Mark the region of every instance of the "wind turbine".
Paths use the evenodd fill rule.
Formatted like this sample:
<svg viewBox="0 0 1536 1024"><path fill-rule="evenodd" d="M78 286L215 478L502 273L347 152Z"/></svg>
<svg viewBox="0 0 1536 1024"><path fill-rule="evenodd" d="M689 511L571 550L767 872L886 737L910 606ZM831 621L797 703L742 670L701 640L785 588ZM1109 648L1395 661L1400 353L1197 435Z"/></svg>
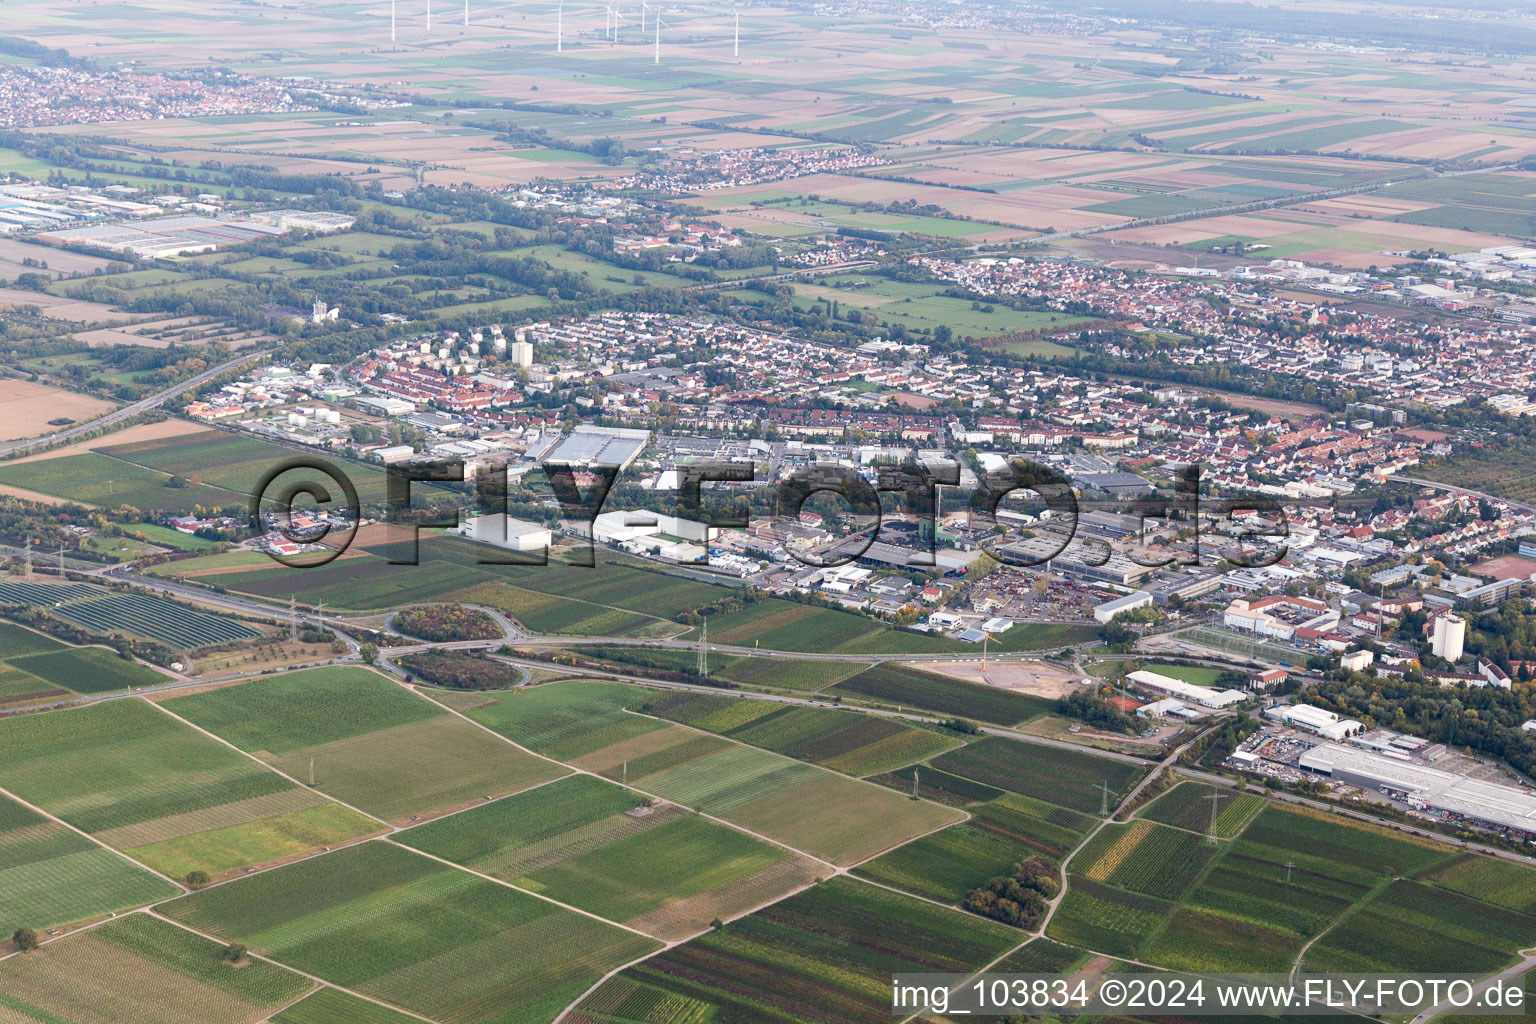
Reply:
<svg viewBox="0 0 1536 1024"><path fill-rule="evenodd" d="M432 10L432 0L426 0L426 28L427 32L431 32Z"/></svg>
<svg viewBox="0 0 1536 1024"><path fill-rule="evenodd" d="M620 24L626 21L621 11L616 5L613 9L613 26L611 40L616 44L619 40L618 31Z"/></svg>
<svg viewBox="0 0 1536 1024"><path fill-rule="evenodd" d="M396 0L391 0L391 18L390 22L391 32L391 39L392 43L396 41Z"/></svg>
<svg viewBox="0 0 1536 1024"><path fill-rule="evenodd" d="M557 52L563 52L563 0L560 0L557 10Z"/></svg>
<svg viewBox="0 0 1536 1024"><path fill-rule="evenodd" d="M739 12L733 4L734 30L733 57L739 57Z"/></svg>
<svg viewBox="0 0 1536 1024"><path fill-rule="evenodd" d="M464 13L464 26L468 27L470 23L470 17L469 0L465 0Z"/></svg>
<svg viewBox="0 0 1536 1024"><path fill-rule="evenodd" d="M646 0L642 0L642 22L641 26L642 36L646 29L647 15L648 8Z"/></svg>
<svg viewBox="0 0 1536 1024"><path fill-rule="evenodd" d="M654 18L655 28L655 38L654 63L659 65L659 52L660 30L663 24L661 16L663 9L658 5L658 11Z"/></svg>

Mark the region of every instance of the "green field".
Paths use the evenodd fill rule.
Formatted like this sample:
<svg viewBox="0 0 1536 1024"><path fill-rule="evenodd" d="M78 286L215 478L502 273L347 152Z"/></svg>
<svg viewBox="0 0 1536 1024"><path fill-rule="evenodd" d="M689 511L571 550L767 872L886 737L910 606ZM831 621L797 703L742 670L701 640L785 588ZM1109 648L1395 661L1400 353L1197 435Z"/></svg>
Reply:
<svg viewBox="0 0 1536 1024"><path fill-rule="evenodd" d="M437 601L479 604L495 608L539 635L648 637L691 634L674 618L685 609L701 607L735 593L734 589L675 576L621 556L600 553L595 567L570 566L553 556L548 566L493 567L479 564L488 554L484 547L462 539L422 535L418 566L389 565L388 557L402 553L389 543L370 546L365 557L341 559L317 569L267 567L219 575L217 582L231 590L252 594L367 611ZM810 653L935 653L975 651L975 646L940 635L898 629L862 614L761 597L739 610L710 618L711 641L724 645ZM1020 624L1003 634L999 649L1023 651L1086 643L1097 635L1092 627L1055 624ZM766 677L799 678L801 670L759 668ZM794 685L764 681L758 685Z"/></svg>
<svg viewBox="0 0 1536 1024"><path fill-rule="evenodd" d="M627 969L589 996L577 1008L590 1019L645 1024L663 1022L748 1021L758 1024L874 1024L890 1020L890 974L901 972L969 973L994 959L1018 942L1017 933L997 924L840 877Z"/></svg>
<svg viewBox="0 0 1536 1024"><path fill-rule="evenodd" d="M421 856L392 844L375 840L173 901L160 908L167 916L225 940L245 941L256 951L342 986L426 1016L442 1019L515 1023L548 1021L607 971L658 947L651 940Z"/></svg>
<svg viewBox="0 0 1536 1024"><path fill-rule="evenodd" d="M1526 866L1467 852L1423 874L1421 879L1455 892L1507 909L1526 914L1536 914L1536 873Z"/></svg>
<svg viewBox="0 0 1536 1024"><path fill-rule="evenodd" d="M166 701L165 707L294 777L307 782L313 764L315 788L388 821L447 809L491 796L503 795L559 777L567 769L531 755L444 711L441 707L366 669L349 667L316 669L270 677Z"/></svg>
<svg viewBox="0 0 1536 1024"><path fill-rule="evenodd" d="M1191 830L1226 838L1236 836L1265 805L1265 798L1251 793L1236 793L1229 789L1185 781L1161 796L1141 812L1141 817ZM1216 809L1213 827L1212 816L1213 804Z"/></svg>
<svg viewBox="0 0 1536 1024"><path fill-rule="evenodd" d="M823 708L787 706L761 700L682 692L654 698L640 707L642 711L855 776L864 776L890 771L930 757L960 744L959 738L920 729L895 720Z"/></svg>
<svg viewBox="0 0 1536 1024"><path fill-rule="evenodd" d="M1536 916L1505 909L1463 895L1399 878L1332 930L1308 951L1303 964L1307 970L1393 973L1442 972L1486 973L1515 962L1515 951L1536 945Z"/></svg>
<svg viewBox="0 0 1536 1024"><path fill-rule="evenodd" d="M170 681L170 677L108 649L99 647L73 647L46 653L6 659L14 666L38 678L83 694L91 694L163 684Z"/></svg>
<svg viewBox="0 0 1536 1024"><path fill-rule="evenodd" d="M1088 816L1015 794L1001 794L991 801L966 805L973 819L909 843L860 866L855 873L933 899L957 903L965 894L997 876L1006 875L1014 864L1038 856L1058 861L1079 844L1096 821ZM918 775L920 780L929 774L926 770Z"/></svg>
<svg viewBox="0 0 1536 1024"><path fill-rule="evenodd" d="M313 987L310 981L280 967L256 960L236 968L222 961L223 947L164 921L136 913L45 945L40 952L0 961L0 1017L18 1024L194 1024L201 1021L217 1021L221 1024L260 1024L278 1009L299 998Z"/></svg>
<svg viewBox="0 0 1536 1024"><path fill-rule="evenodd" d="M932 763L936 768L992 786L1086 813L1098 813L1105 802L1113 809L1121 797L1140 779L1144 769L1136 765L1077 751L997 737L987 737L934 759ZM1107 799L1100 788L1101 784L1107 785Z"/></svg>
<svg viewBox="0 0 1536 1024"><path fill-rule="evenodd" d="M1216 686L1223 670L1208 667L1162 664L1151 663L1144 666L1146 670L1196 685Z"/></svg>
<svg viewBox="0 0 1536 1024"><path fill-rule="evenodd" d="M587 754L666 727L665 723L647 717L624 712L625 707L637 708L655 692L634 686L572 680L515 690L487 698L470 712L470 717L535 752L568 762Z"/></svg>
<svg viewBox="0 0 1536 1024"><path fill-rule="evenodd" d="M1126 892L1074 876L1069 881L1069 888L1048 928L1048 935L1060 941L1116 956L1134 957L1144 943L1160 931L1173 911L1173 905L1165 901Z"/></svg>
<svg viewBox="0 0 1536 1024"><path fill-rule="evenodd" d="M625 710L655 698L652 692L634 686L568 681L519 690L466 712L473 718L533 749L617 781L622 779L641 792L704 811L834 863L850 863L878 853L905 840L959 819L959 814L932 803L910 801L882 787L853 780L815 766ZM840 808L837 815L821 813L829 805Z"/></svg>
<svg viewBox="0 0 1536 1024"><path fill-rule="evenodd" d="M0 656L5 660L0 666L0 704L30 704L70 697L74 694L92 694L153 685L169 681L169 677L131 659L124 658L115 651L99 647L72 647L52 638L10 622L0 621Z"/></svg>
<svg viewBox="0 0 1536 1024"><path fill-rule="evenodd" d="M282 778L139 700L119 700L72 710L0 721L0 778L13 793L155 869L176 877L195 869L216 873L333 845L375 830L372 822Z"/></svg>
<svg viewBox="0 0 1536 1024"><path fill-rule="evenodd" d="M672 805L646 809L644 797L591 776L573 776L513 797L406 831L398 836L401 843L665 939L680 939L706 928L714 917L727 918L764 903L815 877L816 864Z"/></svg>
<svg viewBox="0 0 1536 1024"><path fill-rule="evenodd" d="M330 987L326 987L271 1018L271 1024L410 1024L415 1018Z"/></svg>
<svg viewBox="0 0 1536 1024"><path fill-rule="evenodd" d="M952 678L914 668L887 663L874 666L835 685L829 692L855 698L866 698L907 708L921 709L1003 725L1011 725L1043 716L1053 708L1052 703L1042 699Z"/></svg>
<svg viewBox="0 0 1536 1024"><path fill-rule="evenodd" d="M0 796L0 934L8 936L22 926L41 930L119 912L176 895L179 889L63 826Z"/></svg>
<svg viewBox="0 0 1536 1024"><path fill-rule="evenodd" d="M1144 821L1127 824L1107 824L1073 857L1071 871L1092 880L1162 899L1177 900L1188 890L1216 854L1216 849L1193 833Z"/></svg>

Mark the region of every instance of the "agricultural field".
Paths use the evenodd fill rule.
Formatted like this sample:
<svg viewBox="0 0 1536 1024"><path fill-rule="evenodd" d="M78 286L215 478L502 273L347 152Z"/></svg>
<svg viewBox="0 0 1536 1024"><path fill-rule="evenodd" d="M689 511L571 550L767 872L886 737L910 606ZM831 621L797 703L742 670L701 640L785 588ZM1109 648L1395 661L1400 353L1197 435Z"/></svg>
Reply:
<svg viewBox="0 0 1536 1024"><path fill-rule="evenodd" d="M260 637L263 633L232 618L200 611L162 597L134 592L111 592L89 584L57 584L6 582L0 584L0 599L46 609L50 614L96 634L130 633L186 650Z"/></svg>
<svg viewBox="0 0 1536 1024"><path fill-rule="evenodd" d="M764 656L712 653L709 659L710 678L735 683L745 689L771 691L816 692L858 672L864 667L860 663L829 660L787 659ZM696 654L685 650L647 649L624 645L583 645L579 650L579 657L610 663L621 670L634 666L690 674L697 668Z"/></svg>
<svg viewBox="0 0 1536 1024"><path fill-rule="evenodd" d="M1071 866L1073 872L1094 881L1167 900L1178 900L1204 870L1216 853L1215 848L1193 833L1137 820L1129 825L1107 824L1074 857Z"/></svg>
<svg viewBox="0 0 1536 1024"><path fill-rule="evenodd" d="M856 699L869 699L901 707L923 709L949 715L955 715L1001 725L1013 725L1043 716L1052 709L1051 702L1027 695L990 687L895 664L886 663L874 666L831 687L829 692Z"/></svg>
<svg viewBox="0 0 1536 1024"><path fill-rule="evenodd" d="M87 452L36 461L12 463L0 467L0 484L53 496L86 505L115 508L124 505L159 514L185 514L195 505L216 506L237 505L246 500L244 496L212 485L177 488L169 486L170 475L93 452Z"/></svg>
<svg viewBox="0 0 1536 1024"><path fill-rule="evenodd" d="M923 763L878 776L874 780L903 793L917 792L924 797L966 810L971 819L902 846L859 866L857 874L932 899L954 903L992 878L1006 874L1014 864L1038 856L1058 863L1079 845L1099 821L1091 815L1050 801L988 785Z"/></svg>
<svg viewBox="0 0 1536 1024"><path fill-rule="evenodd" d="M1189 830L1229 839L1241 832L1266 803L1263 797L1249 792L1235 793L1229 789L1185 781L1164 794L1140 812L1140 817ZM1213 827L1212 820L1213 804L1216 809Z"/></svg>
<svg viewBox="0 0 1536 1024"><path fill-rule="evenodd" d="M104 849L66 827L0 796L0 933L8 936L23 925L39 931L112 914L177 895L181 890L111 851Z"/></svg>
<svg viewBox="0 0 1536 1024"><path fill-rule="evenodd" d="M11 664L33 676L56 685L65 686L81 694L94 694L161 684L169 681L167 675L103 647L69 647L62 650L11 660Z"/></svg>
<svg viewBox="0 0 1536 1024"><path fill-rule="evenodd" d="M530 754L449 713L437 705L365 668L319 668L270 677L165 701L165 708L252 754L291 777L307 782L312 767L315 788L377 817L397 823L535 786L566 774L568 769Z"/></svg>
<svg viewBox="0 0 1536 1024"><path fill-rule="evenodd" d="M933 759L934 768L1084 813L1098 813L1106 802L1111 810L1140 778L1145 769L1129 763L1087 753L997 737L987 737Z"/></svg>
<svg viewBox="0 0 1536 1024"><path fill-rule="evenodd" d="M637 708L655 693L638 686L571 680L488 695L475 695L481 702L468 712L470 717L533 752L566 762L637 739L649 733L668 728L666 723L645 716L627 713L624 708Z"/></svg>
<svg viewBox="0 0 1536 1024"><path fill-rule="evenodd" d="M624 970L582 1001L577 1010L589 1020L652 1024L662 1021L747 1020L769 1024L850 1024L890 1020L889 976L898 972L970 972L995 959L1017 943L1017 933L1005 927L852 880L839 877Z"/></svg>
<svg viewBox="0 0 1536 1024"><path fill-rule="evenodd" d="M397 837L401 843L669 941L704 931L712 919L733 917L816 879L822 868L814 862L750 837L669 803L651 807L645 797L592 776L573 776L510 798L408 830Z"/></svg>
<svg viewBox="0 0 1536 1024"><path fill-rule="evenodd" d="M115 408L114 403L33 382L8 378L0 382L0 423L0 442L48 434L53 430L52 421L60 419L71 422L87 421Z"/></svg>
<svg viewBox="0 0 1536 1024"><path fill-rule="evenodd" d="M216 430L203 430L115 444L111 434L86 451L39 460L13 463L0 467L0 485L21 488L84 504L110 508L126 505L160 515L189 513L198 504L206 508L233 507L242 516L252 490L266 472L294 454L291 449L253 437ZM384 474L378 467L349 463L346 468L364 502L382 501L384 494ZM418 485L423 494L430 495L435 490L429 485Z"/></svg>
<svg viewBox="0 0 1536 1024"><path fill-rule="evenodd" d="M342 992L334 987L323 987L305 999L283 1010L271 1018L271 1024L410 1024L415 1018L376 1003Z"/></svg>
<svg viewBox="0 0 1536 1024"><path fill-rule="evenodd" d="M1035 856L1057 861L1073 849L1094 825L1096 819L1014 794L1001 794L993 800L966 806L972 819L918 839L859 866L858 875L932 899L957 904L965 895L993 878L1009 873L1013 865Z"/></svg>
<svg viewBox="0 0 1536 1024"><path fill-rule="evenodd" d="M1314 811L1266 806L1232 837L1213 841L1192 832L1145 820L1105 827L1073 858L1069 892L1049 930L1059 940L1180 970L1288 972L1304 949L1306 970L1376 973L1440 970L1479 973L1503 967L1536 936L1536 917L1525 912L1534 875L1521 865L1452 853L1449 847ZM1164 809L1195 808L1194 797L1181 797Z"/></svg>
<svg viewBox="0 0 1536 1024"><path fill-rule="evenodd" d="M114 701L62 712L13 718L0 722L0 778L11 792L150 867L175 878L197 869L214 875L338 844L378 830L375 823L285 779L138 699Z"/></svg>
<svg viewBox="0 0 1536 1024"><path fill-rule="evenodd" d="M133 914L46 944L40 951L0 962L0 1016L21 1024L188 1024L188 1008L196 1007L198 1018L229 1024L260 1024L278 1009L302 997L314 984L289 970L255 959L237 967L223 961L223 947L167 922L142 914Z"/></svg>
<svg viewBox="0 0 1536 1024"><path fill-rule="evenodd" d="M1536 916L1498 907L1457 893L1405 879L1396 879L1319 940L1304 956L1306 970L1405 973L1434 971L1474 973L1490 972L1515 962L1515 951L1536 946Z"/></svg>
<svg viewBox="0 0 1536 1024"><path fill-rule="evenodd" d="M0 621L0 654L5 660L0 666L0 705L30 705L70 697L75 694L95 694L167 682L168 677L153 669L101 647L74 647L14 623Z"/></svg>
<svg viewBox="0 0 1536 1024"><path fill-rule="evenodd" d="M880 786L854 780L805 763L630 711L655 697L649 691L631 686L567 681L521 690L466 712L472 718L534 750L684 807L698 809L817 857L839 864L855 863L923 833L960 819L962 815L931 802L913 802ZM820 813L829 805L840 808L837 816Z"/></svg>
<svg viewBox="0 0 1536 1024"><path fill-rule="evenodd" d="M653 940L430 859L391 843L374 840L163 904L164 915L226 941L245 941L252 950L356 992L425 1016L464 1022L547 1022L608 971L659 947Z"/></svg>
<svg viewBox="0 0 1536 1024"><path fill-rule="evenodd" d="M1536 876L1529 867L1467 852L1422 874L1419 879L1486 903L1524 914L1536 915Z"/></svg>
<svg viewBox="0 0 1536 1024"><path fill-rule="evenodd" d="M760 700L691 693L676 693L651 700L639 710L851 775L864 776L886 772L928 758L960 744L960 739L892 720L857 713L821 708L786 706Z"/></svg>
<svg viewBox="0 0 1536 1024"><path fill-rule="evenodd" d="M1056 940L1114 956L1134 957L1143 944L1163 928L1175 906L1166 901L1122 891L1085 879L1071 877L1067 893L1051 921L1047 934Z"/></svg>

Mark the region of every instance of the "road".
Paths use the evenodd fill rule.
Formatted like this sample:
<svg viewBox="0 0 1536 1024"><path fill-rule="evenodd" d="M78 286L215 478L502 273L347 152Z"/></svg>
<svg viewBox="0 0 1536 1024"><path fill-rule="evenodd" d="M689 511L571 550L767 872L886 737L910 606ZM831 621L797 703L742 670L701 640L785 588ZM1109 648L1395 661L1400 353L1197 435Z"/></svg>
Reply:
<svg viewBox="0 0 1536 1024"><path fill-rule="evenodd" d="M1410 484L1452 493L1464 494L1486 500L1500 502L1530 512L1536 512L1536 504L1526 503L1486 492L1448 483L1398 475L1391 475L1386 478L1393 482Z"/></svg>
<svg viewBox="0 0 1536 1024"><path fill-rule="evenodd" d="M871 268L880 265L874 260L857 260L838 264L803 268L766 275L759 275L705 283L685 290L692 291L721 290L759 282L790 280L800 277L840 273Z"/></svg>
<svg viewBox="0 0 1536 1024"><path fill-rule="evenodd" d="M43 437L23 440L0 446L0 458L9 458L35 449L61 444L81 435L97 431L162 405L167 401L241 366L270 356L274 350L265 349L245 353L208 369L197 375L138 401L122 407L104 415Z"/></svg>

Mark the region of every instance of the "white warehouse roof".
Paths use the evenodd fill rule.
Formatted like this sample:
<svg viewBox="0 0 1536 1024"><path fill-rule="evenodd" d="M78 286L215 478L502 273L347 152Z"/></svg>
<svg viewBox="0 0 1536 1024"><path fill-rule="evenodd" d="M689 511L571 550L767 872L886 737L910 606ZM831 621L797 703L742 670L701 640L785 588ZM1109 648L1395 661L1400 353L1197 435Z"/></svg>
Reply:
<svg viewBox="0 0 1536 1024"><path fill-rule="evenodd" d="M1330 775L1342 772L1376 786L1384 786L1407 794L1410 803L1536 834L1536 796L1522 789L1458 775L1404 759L1395 758L1329 742L1304 753L1298 763L1304 769Z"/></svg>
<svg viewBox="0 0 1536 1024"><path fill-rule="evenodd" d="M1247 699L1251 695L1239 690L1220 690L1188 683L1147 670L1139 670L1127 674L1126 679L1141 686L1173 695L1210 708L1223 708Z"/></svg>

